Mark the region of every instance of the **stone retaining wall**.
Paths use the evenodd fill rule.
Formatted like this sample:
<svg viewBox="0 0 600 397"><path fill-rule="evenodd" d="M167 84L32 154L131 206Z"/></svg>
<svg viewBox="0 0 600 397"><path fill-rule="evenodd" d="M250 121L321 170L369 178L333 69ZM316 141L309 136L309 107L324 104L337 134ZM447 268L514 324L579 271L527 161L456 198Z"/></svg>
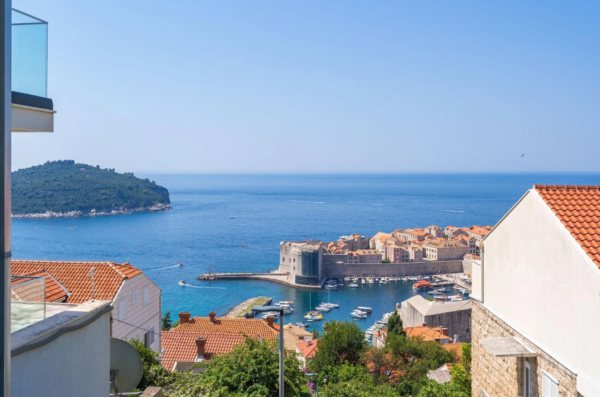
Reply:
<svg viewBox="0 0 600 397"><path fill-rule="evenodd" d="M524 358L499 358L492 355L481 345L480 340L486 338L515 336L539 354L537 358L530 358L531 380L531 397L542 397L542 369L559 381L559 397L580 397L576 389L576 375L562 365L555 359L539 348L492 313L477 301L472 300L472 396L478 397L483 389L491 397L519 396L523 395L522 387L524 362Z"/></svg>
<svg viewBox="0 0 600 397"><path fill-rule="evenodd" d="M434 274L457 273L463 272L463 267L462 260L453 260L451 261L434 261L381 264L344 264L324 263L322 269L322 277L331 278L372 276L377 277L387 277L410 276Z"/></svg>

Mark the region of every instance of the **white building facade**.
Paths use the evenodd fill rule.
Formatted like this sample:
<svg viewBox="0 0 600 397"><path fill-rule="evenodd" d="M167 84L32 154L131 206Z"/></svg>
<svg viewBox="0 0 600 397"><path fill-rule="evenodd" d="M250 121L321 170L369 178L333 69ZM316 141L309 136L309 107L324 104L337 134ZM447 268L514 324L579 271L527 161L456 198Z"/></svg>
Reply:
<svg viewBox="0 0 600 397"><path fill-rule="evenodd" d="M600 208L600 189L583 187L555 187L537 186L527 192L483 240L483 255L481 263L473 262L472 363L472 395L542 397L573 396L600 397L600 339L597 334L600 327L600 269L593 248L600 239L600 218L593 212Z"/></svg>

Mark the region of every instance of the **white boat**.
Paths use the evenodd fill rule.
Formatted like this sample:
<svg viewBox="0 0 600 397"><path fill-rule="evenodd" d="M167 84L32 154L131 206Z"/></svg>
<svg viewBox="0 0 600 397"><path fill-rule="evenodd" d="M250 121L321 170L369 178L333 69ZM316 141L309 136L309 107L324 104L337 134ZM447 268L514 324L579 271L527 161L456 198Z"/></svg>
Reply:
<svg viewBox="0 0 600 397"><path fill-rule="evenodd" d="M323 287L326 289L332 290L331 289L335 290L339 287L337 285L327 284Z"/></svg>
<svg viewBox="0 0 600 397"><path fill-rule="evenodd" d="M305 329L309 327L309 324L302 322L300 322L295 324L296 326L302 329Z"/></svg>
<svg viewBox="0 0 600 397"><path fill-rule="evenodd" d="M348 285L349 287L356 288L358 287L358 284L352 283Z"/></svg>
<svg viewBox="0 0 600 397"><path fill-rule="evenodd" d="M350 314L358 314L367 316L368 313L366 312L361 311L361 310L356 309Z"/></svg>
<svg viewBox="0 0 600 397"><path fill-rule="evenodd" d="M367 317L366 315L353 312L352 314L351 312L351 316L355 318L362 319L366 319Z"/></svg>
<svg viewBox="0 0 600 397"><path fill-rule="evenodd" d="M371 313L372 312L372 308L370 307L362 307L360 306L356 308L359 310L367 313Z"/></svg>
<svg viewBox="0 0 600 397"><path fill-rule="evenodd" d="M315 310L323 312L330 312L331 310L331 308L324 305L320 305L315 308Z"/></svg>
<svg viewBox="0 0 600 397"><path fill-rule="evenodd" d="M339 308L339 304L333 303L325 303L321 305L332 308Z"/></svg>
<svg viewBox="0 0 600 397"><path fill-rule="evenodd" d="M365 279L361 279L361 284L366 284L366 283Z"/></svg>
<svg viewBox="0 0 600 397"><path fill-rule="evenodd" d="M185 286L186 284L187 283L183 280L180 280L178 284L182 286Z"/></svg>
<svg viewBox="0 0 600 397"><path fill-rule="evenodd" d="M380 284L385 284L388 282L384 279L381 279L380 282Z"/></svg>
<svg viewBox="0 0 600 397"><path fill-rule="evenodd" d="M375 281L371 278L369 278L368 281L369 284L373 284L374 282Z"/></svg>

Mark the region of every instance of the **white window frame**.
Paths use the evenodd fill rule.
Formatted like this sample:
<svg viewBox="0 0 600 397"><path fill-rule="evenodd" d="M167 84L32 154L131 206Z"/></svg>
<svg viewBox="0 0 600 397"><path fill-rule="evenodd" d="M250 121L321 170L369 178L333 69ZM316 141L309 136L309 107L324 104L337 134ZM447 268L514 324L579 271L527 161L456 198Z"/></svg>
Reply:
<svg viewBox="0 0 600 397"><path fill-rule="evenodd" d="M531 368L530 363L527 358L524 359L523 378L523 397L531 397Z"/></svg>
<svg viewBox="0 0 600 397"><path fill-rule="evenodd" d="M136 305L137 304L137 300L138 292L137 290L135 291L133 291L132 296L132 305Z"/></svg>
<svg viewBox="0 0 600 397"><path fill-rule="evenodd" d="M143 290L143 305L145 306L149 304L149 299L150 301L149 294L149 288L147 287L146 286Z"/></svg>
<svg viewBox="0 0 600 397"><path fill-rule="evenodd" d="M559 388L560 382L546 371L542 370L542 397L559 397Z"/></svg>
<svg viewBox="0 0 600 397"><path fill-rule="evenodd" d="M119 319L122 320L126 319L126 302L125 300L121 300L119 304Z"/></svg>

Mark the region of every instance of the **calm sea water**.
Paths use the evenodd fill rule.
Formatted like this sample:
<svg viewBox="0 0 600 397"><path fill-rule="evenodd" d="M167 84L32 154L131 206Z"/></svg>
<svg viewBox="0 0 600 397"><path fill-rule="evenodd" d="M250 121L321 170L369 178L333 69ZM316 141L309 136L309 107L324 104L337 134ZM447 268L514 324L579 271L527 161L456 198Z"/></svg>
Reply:
<svg viewBox="0 0 600 397"><path fill-rule="evenodd" d="M191 311L193 315L206 316L213 310L222 315L238 303L252 297L263 295L279 300L294 300L297 309L286 321L299 322L310 306L329 300L340 303L340 308L326 315L326 319L345 319L356 306L371 306L374 310L370 319L358 321L365 328L394 308L395 304L412 296L411 283L394 283L333 291L329 297L327 291L309 292L262 281L221 281L208 283L194 280L199 274L208 272L210 266L213 272L255 271L262 272L278 268L280 241L310 239L331 241L352 233L373 235L377 232L409 227L423 227L433 224L441 226L494 225L533 184L600 184L600 174L521 174L503 175L499 174L453 175L408 174L403 175L244 175L143 175L170 189L173 210L169 212L61 219L29 219L13 220L13 257L17 259L33 259L129 262L142 269L163 291L163 312ZM193 287L178 286L180 279L191 283ZM222 248L226 246L242 244L250 247ZM320 330L322 323L314 323L314 327ZM172 267L182 261L185 267Z"/></svg>

